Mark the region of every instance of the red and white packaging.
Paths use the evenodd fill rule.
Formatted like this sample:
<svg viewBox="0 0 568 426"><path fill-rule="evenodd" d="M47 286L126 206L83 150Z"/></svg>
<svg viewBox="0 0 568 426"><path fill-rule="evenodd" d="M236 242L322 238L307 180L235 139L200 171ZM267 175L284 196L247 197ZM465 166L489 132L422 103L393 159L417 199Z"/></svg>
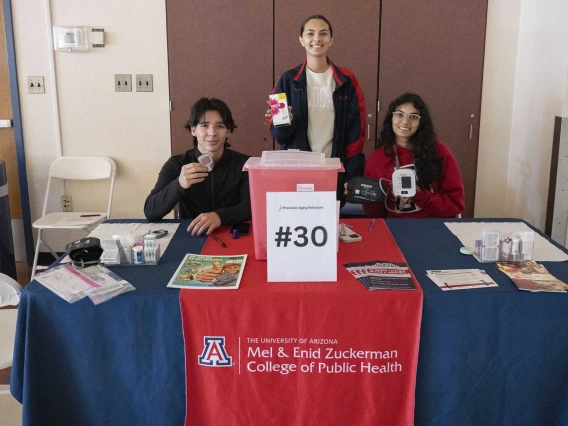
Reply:
<svg viewBox="0 0 568 426"><path fill-rule="evenodd" d="M290 125L291 121L286 95L285 93L277 93L269 96L270 108L271 108L272 118L273 125L278 126Z"/></svg>

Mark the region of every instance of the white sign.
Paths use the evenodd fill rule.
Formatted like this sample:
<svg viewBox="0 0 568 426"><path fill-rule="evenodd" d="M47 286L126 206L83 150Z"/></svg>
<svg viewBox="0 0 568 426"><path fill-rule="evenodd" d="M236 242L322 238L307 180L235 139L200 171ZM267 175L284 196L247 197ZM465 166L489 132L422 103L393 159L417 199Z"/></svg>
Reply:
<svg viewBox="0 0 568 426"><path fill-rule="evenodd" d="M337 281L337 229L336 192L267 192L267 260L268 282L274 282Z"/></svg>

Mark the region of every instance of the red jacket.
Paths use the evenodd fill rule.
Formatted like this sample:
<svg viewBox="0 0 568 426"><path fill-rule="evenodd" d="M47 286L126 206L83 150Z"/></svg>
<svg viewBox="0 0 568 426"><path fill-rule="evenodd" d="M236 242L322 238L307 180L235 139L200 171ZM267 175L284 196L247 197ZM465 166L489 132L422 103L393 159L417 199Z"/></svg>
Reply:
<svg viewBox="0 0 568 426"><path fill-rule="evenodd" d="M420 210L404 213L394 213L385 208L384 203L378 204L363 204L366 215L371 217L410 218L455 217L462 213L464 209L464 189L459 169L456 161L448 146L439 140L436 145L436 155L443 159L443 179L432 183L432 190L421 189L412 199L415 204ZM373 152L367 159L364 176L375 179L387 179L390 183L395 167L395 159L385 155L383 146ZM397 150L400 166L406 166L414 163L414 158L411 150L397 146ZM383 182L383 189L388 190L387 203L389 209L394 210L395 205L394 198L390 189L391 185Z"/></svg>

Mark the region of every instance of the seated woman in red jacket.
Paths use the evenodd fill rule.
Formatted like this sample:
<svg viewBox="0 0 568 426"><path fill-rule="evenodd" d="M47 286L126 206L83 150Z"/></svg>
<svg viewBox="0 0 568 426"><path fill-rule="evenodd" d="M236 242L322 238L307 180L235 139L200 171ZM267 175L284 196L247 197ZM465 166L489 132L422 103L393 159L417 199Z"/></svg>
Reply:
<svg viewBox="0 0 568 426"><path fill-rule="evenodd" d="M381 147L376 150L368 157L365 168L365 176L374 179L381 179L383 189L386 194L384 204L365 204L364 209L367 216L374 217L405 218L456 217L464 211L464 188L457 163L448 146L436 138L432 121L427 106L417 94L406 93L390 103L383 125L380 136ZM391 181L395 167L413 169L416 174L416 194L410 198L393 196Z"/></svg>

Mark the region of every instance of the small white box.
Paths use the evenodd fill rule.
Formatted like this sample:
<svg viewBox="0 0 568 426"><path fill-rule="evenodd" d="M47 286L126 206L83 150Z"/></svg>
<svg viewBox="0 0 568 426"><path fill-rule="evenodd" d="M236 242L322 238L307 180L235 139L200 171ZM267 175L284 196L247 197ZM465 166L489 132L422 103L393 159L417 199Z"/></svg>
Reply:
<svg viewBox="0 0 568 426"><path fill-rule="evenodd" d="M269 95L269 99L272 116L272 121L275 126L279 126L290 125L291 123L290 115L288 107L287 98L285 93L278 93L278 94Z"/></svg>

